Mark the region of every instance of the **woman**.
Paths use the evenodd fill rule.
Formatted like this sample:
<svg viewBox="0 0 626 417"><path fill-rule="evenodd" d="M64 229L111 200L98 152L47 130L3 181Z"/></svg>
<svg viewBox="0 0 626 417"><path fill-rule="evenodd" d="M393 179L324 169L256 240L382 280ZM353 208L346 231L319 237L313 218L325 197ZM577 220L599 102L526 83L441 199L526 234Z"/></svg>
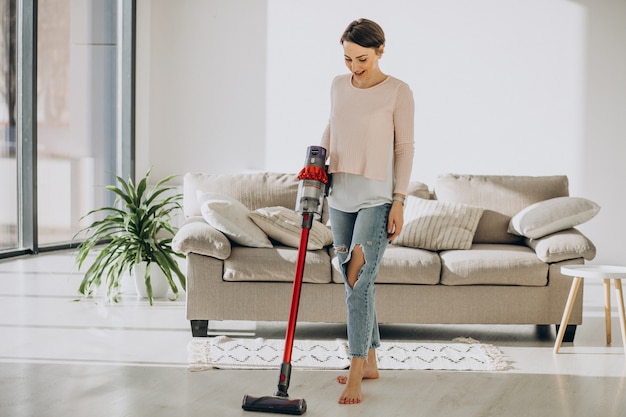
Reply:
<svg viewBox="0 0 626 417"><path fill-rule="evenodd" d="M380 26L371 20L359 19L349 24L341 38L345 62L350 74L337 76L332 82L330 119L321 143L329 152L329 171L332 175L331 191L328 198L335 250L341 267L345 284L348 315L347 324L351 364L348 375L338 377L338 382L346 385L339 399L340 404L356 404L362 401L361 379L374 379L379 377L375 349L381 345L375 307L375 282L380 262L388 242L398 236L403 226L403 206L410 178L414 153L414 104L412 92L407 84L383 73L379 67L385 44L384 32Z"/></svg>

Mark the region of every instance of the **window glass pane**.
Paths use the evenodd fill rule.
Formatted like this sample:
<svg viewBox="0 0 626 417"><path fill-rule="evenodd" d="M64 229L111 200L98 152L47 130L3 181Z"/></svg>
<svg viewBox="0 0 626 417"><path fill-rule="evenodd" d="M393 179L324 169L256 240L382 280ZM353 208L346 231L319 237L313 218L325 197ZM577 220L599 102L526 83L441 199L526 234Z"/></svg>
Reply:
<svg viewBox="0 0 626 417"><path fill-rule="evenodd" d="M104 185L113 183L116 170L116 123L117 13L116 0L38 0L38 23L37 119L38 139L37 159L38 209L38 238L40 246L70 242L75 233L86 224L81 219L89 210L110 203L110 198L104 189Z"/></svg>
<svg viewBox="0 0 626 417"><path fill-rule="evenodd" d="M17 171L16 148L16 36L16 0L0 0L0 101L0 237L0 251L18 248L19 240L18 232Z"/></svg>

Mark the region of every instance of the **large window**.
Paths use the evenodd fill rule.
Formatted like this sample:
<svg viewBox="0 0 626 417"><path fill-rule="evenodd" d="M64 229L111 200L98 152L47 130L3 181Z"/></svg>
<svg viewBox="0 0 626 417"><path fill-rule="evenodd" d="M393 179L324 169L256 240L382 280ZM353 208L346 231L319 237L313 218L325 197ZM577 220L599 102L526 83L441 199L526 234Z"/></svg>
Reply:
<svg viewBox="0 0 626 417"><path fill-rule="evenodd" d="M95 207L108 203L102 186L113 181L112 176L116 171L116 76L117 38L116 1L39 0L38 20L37 111L37 179L38 233L40 245L68 242L81 227L80 217Z"/></svg>
<svg viewBox="0 0 626 417"><path fill-rule="evenodd" d="M0 93L0 138L2 145L0 153L0 201L0 252L23 250L36 252L43 248L69 246L76 232L93 220L82 217L91 209L112 203L112 196L103 187L115 182L115 175L129 176L132 123L132 76L132 30L134 10L134 0L40 0L36 1L0 0L2 17L2 42ZM28 89L28 83L22 83L18 75L27 80L31 77L34 94L20 94L20 88ZM20 43L20 36L28 38L29 23L32 30L33 43ZM16 105L15 94L25 99ZM19 52L33 60L19 59ZM27 127L14 129L21 121ZM33 143L21 137L30 135Z"/></svg>

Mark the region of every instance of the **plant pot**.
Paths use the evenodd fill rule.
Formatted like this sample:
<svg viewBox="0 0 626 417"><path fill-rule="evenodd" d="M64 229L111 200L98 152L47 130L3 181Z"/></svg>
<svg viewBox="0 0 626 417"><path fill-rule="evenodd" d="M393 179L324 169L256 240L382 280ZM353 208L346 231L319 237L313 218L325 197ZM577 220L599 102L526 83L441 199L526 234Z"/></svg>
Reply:
<svg viewBox="0 0 626 417"><path fill-rule="evenodd" d="M152 288L152 295L153 299L164 298L166 297L170 288L167 278L161 269L156 264L150 264L150 281ZM148 296L145 281L145 270L147 265L146 261L138 264L134 265L133 270L134 281L138 296L144 298L148 298Z"/></svg>

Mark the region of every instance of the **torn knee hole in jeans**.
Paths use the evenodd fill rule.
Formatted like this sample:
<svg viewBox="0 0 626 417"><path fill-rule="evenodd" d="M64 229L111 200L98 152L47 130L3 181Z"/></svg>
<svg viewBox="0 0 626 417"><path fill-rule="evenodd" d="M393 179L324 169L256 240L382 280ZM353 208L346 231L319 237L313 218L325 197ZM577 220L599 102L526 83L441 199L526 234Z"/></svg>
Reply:
<svg viewBox="0 0 626 417"><path fill-rule="evenodd" d="M363 255L364 257L363 245L361 244L355 244L353 251L358 249ZM369 242L365 243L369 246L371 245L371 242Z"/></svg>
<svg viewBox="0 0 626 417"><path fill-rule="evenodd" d="M347 281L350 287L354 289L356 284L359 280L360 273L362 269L366 262L365 258L365 254L363 250L363 246L360 244L355 244L351 249L344 264Z"/></svg>
<svg viewBox="0 0 626 417"><path fill-rule="evenodd" d="M346 253L348 252L348 248L345 246L334 246L335 251L339 253Z"/></svg>
<svg viewBox="0 0 626 417"><path fill-rule="evenodd" d="M365 257L365 253L361 244L356 244L352 250L352 252L350 255L350 262L357 262L359 263L359 269L363 267L367 262L366 258ZM354 251L358 252L356 261L354 259Z"/></svg>

